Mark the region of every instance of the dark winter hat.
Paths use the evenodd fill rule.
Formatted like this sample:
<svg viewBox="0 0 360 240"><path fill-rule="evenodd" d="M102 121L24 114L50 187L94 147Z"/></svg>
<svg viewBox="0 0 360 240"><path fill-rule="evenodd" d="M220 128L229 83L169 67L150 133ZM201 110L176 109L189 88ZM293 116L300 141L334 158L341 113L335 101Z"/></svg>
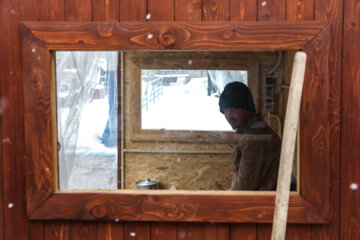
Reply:
<svg viewBox="0 0 360 240"><path fill-rule="evenodd" d="M255 113L255 106L254 104L252 95L248 87L244 84L240 82L232 82L228 84L227 84L224 89L220 96L219 103L220 108L220 112L224 114L226 109L229 108L238 108L247 110L253 113Z"/></svg>

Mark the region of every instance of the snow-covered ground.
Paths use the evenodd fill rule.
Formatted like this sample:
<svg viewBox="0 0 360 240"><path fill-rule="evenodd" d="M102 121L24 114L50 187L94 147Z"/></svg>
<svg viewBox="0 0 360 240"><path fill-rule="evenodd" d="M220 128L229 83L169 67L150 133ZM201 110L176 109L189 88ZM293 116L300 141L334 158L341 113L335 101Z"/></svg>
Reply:
<svg viewBox="0 0 360 240"><path fill-rule="evenodd" d="M101 99L95 99L89 104L84 106L79 126L79 132L76 150L72 168L68 183L68 189L117 189L117 148L109 148L103 145L100 138L105 128L108 118L108 98L106 97Z"/></svg>
<svg viewBox="0 0 360 240"><path fill-rule="evenodd" d="M207 96L207 78L192 78L188 84L184 84L167 86L163 86L163 95L158 98L155 103L149 103L148 111L143 107L142 114L142 129L148 129L187 130L203 130L212 131L216 130L225 131L231 131L231 128L219 110L218 101L218 97L214 94ZM103 132L108 119L109 106L107 97L100 99L93 99L90 104L84 106L81 117L80 126L76 151L72 169L68 184L68 189L117 189L117 173L118 171L117 148L108 148L103 145L99 139Z"/></svg>
<svg viewBox="0 0 360 240"><path fill-rule="evenodd" d="M149 107L147 111L145 107L142 110L142 128L147 129L185 130L222 131L230 131L232 130L222 114L220 113L218 103L219 98L214 94L207 96L207 77L202 78L193 78L186 84L163 86L163 96L161 96L153 103L149 103ZM143 82L143 88L146 83Z"/></svg>

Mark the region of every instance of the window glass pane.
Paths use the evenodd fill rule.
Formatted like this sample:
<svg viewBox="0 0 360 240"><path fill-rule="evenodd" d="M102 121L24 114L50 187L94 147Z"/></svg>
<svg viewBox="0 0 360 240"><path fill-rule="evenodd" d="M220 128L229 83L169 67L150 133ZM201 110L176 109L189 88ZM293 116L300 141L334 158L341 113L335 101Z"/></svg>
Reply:
<svg viewBox="0 0 360 240"><path fill-rule="evenodd" d="M57 51L56 56L57 121L57 129L59 149L58 156L60 189L117 189L117 75L118 53L109 51L104 52L98 51Z"/></svg>
<svg viewBox="0 0 360 240"><path fill-rule="evenodd" d="M184 130L221 131L232 130L230 126L222 114L220 113L218 104L220 95L227 83L237 81L247 84L247 71L213 70L142 70L142 82L141 86L142 90L142 129Z"/></svg>
<svg viewBox="0 0 360 240"><path fill-rule="evenodd" d="M247 84L247 71L211 70L141 70L142 107L142 119L141 123L142 129L186 130L218 131L227 130L231 130L231 128L219 110L218 102L221 93L227 83L237 81Z"/></svg>

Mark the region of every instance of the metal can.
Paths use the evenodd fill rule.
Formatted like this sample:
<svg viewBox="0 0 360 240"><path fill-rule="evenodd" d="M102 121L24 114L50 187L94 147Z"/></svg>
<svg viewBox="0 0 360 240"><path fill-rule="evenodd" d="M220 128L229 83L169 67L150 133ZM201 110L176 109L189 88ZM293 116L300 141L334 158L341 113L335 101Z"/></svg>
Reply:
<svg viewBox="0 0 360 240"><path fill-rule="evenodd" d="M155 179L151 179L147 178L144 180L140 181L136 183L137 187L137 189L159 189L159 180Z"/></svg>

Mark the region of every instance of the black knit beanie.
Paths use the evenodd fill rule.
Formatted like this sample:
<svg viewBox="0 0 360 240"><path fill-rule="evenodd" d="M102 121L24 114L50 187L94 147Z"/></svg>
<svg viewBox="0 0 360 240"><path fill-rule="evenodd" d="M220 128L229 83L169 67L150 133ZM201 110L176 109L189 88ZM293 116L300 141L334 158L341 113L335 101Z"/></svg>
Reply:
<svg viewBox="0 0 360 240"><path fill-rule="evenodd" d="M226 109L229 108L238 108L247 110L253 113L255 113L256 112L254 103L252 95L248 87L244 84L240 82L232 82L228 84L227 84L224 89L220 96L219 100L220 112L224 114Z"/></svg>

